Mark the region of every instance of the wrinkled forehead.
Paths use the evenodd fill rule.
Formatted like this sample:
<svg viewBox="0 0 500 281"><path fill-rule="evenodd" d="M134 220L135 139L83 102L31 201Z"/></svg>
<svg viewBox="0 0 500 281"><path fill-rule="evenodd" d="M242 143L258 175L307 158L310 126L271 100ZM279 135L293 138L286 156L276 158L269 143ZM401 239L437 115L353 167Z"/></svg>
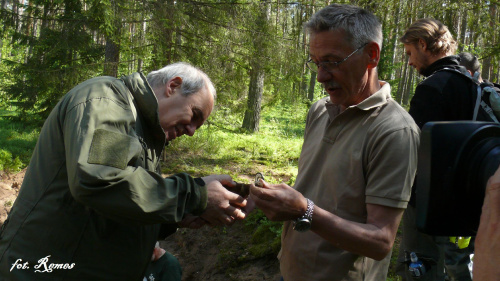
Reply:
<svg viewBox="0 0 500 281"><path fill-rule="evenodd" d="M311 56L321 57L333 55L338 55L343 54L343 50L344 51L352 49L351 45L348 40L344 36L344 30L332 30L328 31L318 32L317 33L311 34L309 44L309 52Z"/></svg>
<svg viewBox="0 0 500 281"><path fill-rule="evenodd" d="M213 110L215 101L213 93L210 91L209 87L205 86L199 91L193 95L194 99L193 106L193 110L197 110L199 115L200 114L204 121L207 119Z"/></svg>

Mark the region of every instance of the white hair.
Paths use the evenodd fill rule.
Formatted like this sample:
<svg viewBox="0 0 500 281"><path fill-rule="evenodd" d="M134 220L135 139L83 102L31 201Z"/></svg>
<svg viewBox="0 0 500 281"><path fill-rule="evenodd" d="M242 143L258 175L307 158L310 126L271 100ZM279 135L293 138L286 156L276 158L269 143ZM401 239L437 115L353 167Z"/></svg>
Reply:
<svg viewBox="0 0 500 281"><path fill-rule="evenodd" d="M187 96L199 92L203 87L207 87L210 93L216 98L216 91L214 86L209 77L201 70L185 62L178 62L166 66L158 70L150 72L147 76L147 80L152 88L162 87L166 85L169 80L175 77L179 77L182 79L181 90L182 95Z"/></svg>

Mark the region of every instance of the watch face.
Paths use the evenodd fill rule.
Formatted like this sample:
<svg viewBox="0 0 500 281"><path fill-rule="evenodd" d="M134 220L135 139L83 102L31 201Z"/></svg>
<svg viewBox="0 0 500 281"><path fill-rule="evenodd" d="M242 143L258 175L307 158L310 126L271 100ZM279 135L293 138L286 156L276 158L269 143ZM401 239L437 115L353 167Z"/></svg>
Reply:
<svg viewBox="0 0 500 281"><path fill-rule="evenodd" d="M308 231L311 227L311 223L308 219L304 218L300 218L295 221L294 227L293 229L297 231L302 232Z"/></svg>

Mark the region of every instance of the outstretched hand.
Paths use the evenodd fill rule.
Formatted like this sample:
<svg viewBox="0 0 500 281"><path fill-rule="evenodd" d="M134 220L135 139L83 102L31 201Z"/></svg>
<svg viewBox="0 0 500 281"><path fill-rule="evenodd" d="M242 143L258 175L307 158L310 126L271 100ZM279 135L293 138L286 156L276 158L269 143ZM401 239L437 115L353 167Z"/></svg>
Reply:
<svg viewBox="0 0 500 281"><path fill-rule="evenodd" d="M489 180L487 184L485 197L482 209L479 228L475 240L475 250L473 268L473 274L474 280L496 280L500 275L500 253L500 166L493 176Z"/></svg>
<svg viewBox="0 0 500 281"><path fill-rule="evenodd" d="M302 194L284 183L273 185L271 185L261 179L262 187L258 187L252 184L250 190L250 197L255 203L271 221L282 221L295 219L301 216L306 212L307 206L307 200Z"/></svg>
<svg viewBox="0 0 500 281"><path fill-rule="evenodd" d="M241 209L247 205L247 200L240 196L226 189L223 185L233 185L235 184L229 175L211 175L213 176L202 177L207 186L208 199L207 206L205 211L200 217L211 225L231 225L237 220L244 219L246 215Z"/></svg>

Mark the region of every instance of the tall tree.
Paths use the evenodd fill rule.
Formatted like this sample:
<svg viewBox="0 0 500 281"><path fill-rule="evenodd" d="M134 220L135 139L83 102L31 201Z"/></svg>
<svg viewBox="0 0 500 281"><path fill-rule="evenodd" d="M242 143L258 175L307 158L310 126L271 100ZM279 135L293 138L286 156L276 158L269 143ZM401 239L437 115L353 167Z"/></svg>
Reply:
<svg viewBox="0 0 500 281"><path fill-rule="evenodd" d="M10 26L15 44L22 48L28 47L33 51L25 53L25 59L16 63L13 69L14 84L7 87L7 91L15 103L24 114L23 116L31 119L35 116L45 117L63 94L80 81L87 78L89 68L81 69L82 64L87 64L96 58L96 52L99 52L99 47L95 45L89 33L85 28L87 20L81 1L75 0L64 0L59 2L38 0L28 7L27 15L42 16L38 18L24 17L22 26L23 30L16 30L17 23L13 22L14 26ZM41 23L39 33L33 27L39 19Z"/></svg>
<svg viewBox="0 0 500 281"><path fill-rule="evenodd" d="M261 0L257 7L258 14L255 21L255 27L261 29L256 34L253 45L253 55L251 58L250 81L248 93L248 97L247 108L244 117L242 127L250 132L254 132L259 130L260 117L263 91L264 91L265 68L268 55L268 50L269 46L265 34L268 34L269 26L269 3L265 0Z"/></svg>
<svg viewBox="0 0 500 281"><path fill-rule="evenodd" d="M300 102L314 99L315 77L305 66L307 58L307 40L301 25L317 10L333 2L325 0L273 1L267 0L229 1L207 0L184 1L166 0L155 1L137 0L1 0L0 37L3 47L0 54L0 76L7 77L12 85L2 85L2 91L30 116L46 114L64 92L80 81L103 73L115 76L137 70L149 71L176 61L187 61L201 68L209 74L218 91L217 107L222 110L214 112L211 119L226 124L228 112L239 117L230 120L232 126L246 128L250 131L257 131L261 107ZM494 82L498 79L500 54L499 42L500 32L498 1L466 0L353 0L341 2L359 5L375 12L383 23L384 41L379 68L380 76L392 84L395 97L403 103L409 100L418 76L407 67L403 47L397 40L411 23L419 18L429 17L438 19L446 23L458 38L459 49L477 54L482 59L484 75Z"/></svg>

